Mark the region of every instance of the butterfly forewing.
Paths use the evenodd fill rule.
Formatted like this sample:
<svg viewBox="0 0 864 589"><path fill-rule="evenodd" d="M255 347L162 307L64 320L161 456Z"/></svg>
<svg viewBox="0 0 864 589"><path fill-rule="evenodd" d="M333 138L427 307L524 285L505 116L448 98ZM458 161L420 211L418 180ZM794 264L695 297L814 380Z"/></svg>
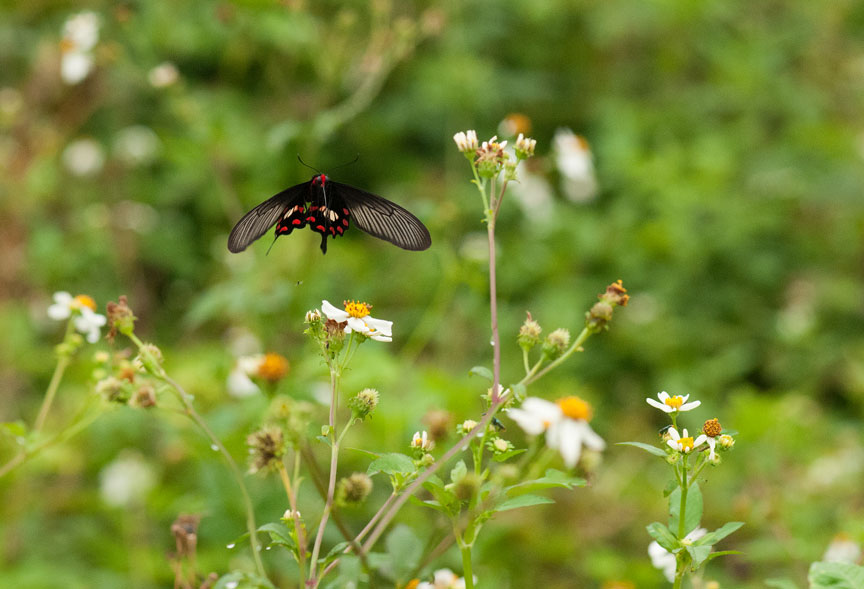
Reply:
<svg viewBox="0 0 864 589"><path fill-rule="evenodd" d="M306 182L289 188L275 195L266 201L260 204L246 214L235 226L229 235L228 244L229 251L236 253L245 250L249 245L267 232L271 227L277 223L289 207L303 206L307 191L310 183Z"/></svg>
<svg viewBox="0 0 864 589"><path fill-rule="evenodd" d="M378 238L394 244L403 249L417 251L427 249L431 244L431 237L426 227L412 214L398 205L381 197L345 184L329 181L333 195L342 200L345 208L350 212L353 224L363 231ZM334 198L334 208L340 204Z"/></svg>

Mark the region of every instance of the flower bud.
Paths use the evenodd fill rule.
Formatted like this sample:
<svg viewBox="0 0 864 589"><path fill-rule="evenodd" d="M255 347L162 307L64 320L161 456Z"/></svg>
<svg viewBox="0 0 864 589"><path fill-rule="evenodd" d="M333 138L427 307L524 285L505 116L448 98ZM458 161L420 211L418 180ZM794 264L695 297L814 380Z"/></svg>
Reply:
<svg viewBox="0 0 864 589"><path fill-rule="evenodd" d="M455 496L461 501L467 501L472 498L479 488L481 480L473 472L469 472L452 486L452 490Z"/></svg>
<svg viewBox="0 0 864 589"><path fill-rule="evenodd" d="M151 343L147 343L140 346L139 353L133 361L133 365L137 371L141 372L145 371L155 376L162 376L164 372L161 366L163 360L163 356L160 349L155 345Z"/></svg>
<svg viewBox="0 0 864 589"><path fill-rule="evenodd" d="M543 349L544 354L550 359L554 359L558 357L567 350L570 343L570 334L568 330L564 328L559 328L548 335L544 344Z"/></svg>
<svg viewBox="0 0 864 589"><path fill-rule="evenodd" d="M495 455L499 455L510 451L514 449L513 444L507 440L499 437L495 437L486 441L488 449L494 453Z"/></svg>
<svg viewBox="0 0 864 589"><path fill-rule="evenodd" d="M622 280L619 280L609 285L604 293L598 296L601 300L615 306L626 306L630 298L627 294L627 289L623 287Z"/></svg>
<svg viewBox="0 0 864 589"><path fill-rule="evenodd" d="M525 350L529 350L539 343L542 329L538 322L533 319L530 312L526 312L527 316L519 331L518 340L519 345Z"/></svg>
<svg viewBox="0 0 864 589"><path fill-rule="evenodd" d="M148 384L142 384L135 392L132 396L130 403L131 406L142 408L150 408L156 406L157 401L155 391L152 385Z"/></svg>
<svg viewBox="0 0 864 589"><path fill-rule="evenodd" d="M113 376L110 376L96 383L95 387L95 391L107 401L117 403L127 403L131 395L131 388L128 383L121 380Z"/></svg>
<svg viewBox="0 0 864 589"><path fill-rule="evenodd" d="M356 472L348 477L340 479L336 493L337 503L341 505L356 505L362 503L372 491L373 485L372 479L366 473Z"/></svg>
<svg viewBox="0 0 864 589"><path fill-rule="evenodd" d="M477 422L474 420L468 419L458 426L457 427L457 432L461 435L466 435L471 431L477 426Z"/></svg>
<svg viewBox="0 0 864 589"><path fill-rule="evenodd" d="M321 321L321 312L317 309L311 310L306 312L305 319L305 323L310 324L317 323Z"/></svg>
<svg viewBox="0 0 864 589"><path fill-rule="evenodd" d="M377 406L379 399L379 394L377 390L371 388L367 388L362 390L354 396L348 401L348 405L352 412L352 419L363 419L371 414Z"/></svg>
<svg viewBox="0 0 864 589"><path fill-rule="evenodd" d="M731 435L723 434L718 437L718 440L721 446L725 449L729 449L733 447L735 443L734 439Z"/></svg>
<svg viewBox="0 0 864 589"><path fill-rule="evenodd" d="M599 333L607 329L609 321L611 321L613 313L613 307L608 303L600 301L593 306L590 311L586 313L586 326L591 333Z"/></svg>
<svg viewBox="0 0 864 589"><path fill-rule="evenodd" d="M520 132L515 143L515 151L517 159L522 160L534 156L536 141L535 139L527 138Z"/></svg>
<svg viewBox="0 0 864 589"><path fill-rule="evenodd" d="M118 332L127 336L133 333L136 318L127 303L127 297L124 295L120 295L117 303L112 301L107 304L107 316L109 331L107 337L111 342Z"/></svg>

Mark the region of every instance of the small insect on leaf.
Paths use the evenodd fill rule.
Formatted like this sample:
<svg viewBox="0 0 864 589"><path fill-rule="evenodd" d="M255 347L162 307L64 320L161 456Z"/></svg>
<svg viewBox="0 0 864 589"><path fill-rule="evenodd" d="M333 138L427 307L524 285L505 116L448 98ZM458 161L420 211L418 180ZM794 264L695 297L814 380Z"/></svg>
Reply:
<svg viewBox="0 0 864 589"><path fill-rule="evenodd" d="M296 229L309 228L322 236L321 251L326 254L328 237L336 238L343 235L353 225L362 231L406 250L421 251L430 248L431 238L427 228L413 214L396 204L381 197L352 186L333 181L324 174L316 174L310 181L293 186L277 194L249 211L235 226L229 235L228 250L234 253L241 252L275 226L275 238L289 234Z"/></svg>

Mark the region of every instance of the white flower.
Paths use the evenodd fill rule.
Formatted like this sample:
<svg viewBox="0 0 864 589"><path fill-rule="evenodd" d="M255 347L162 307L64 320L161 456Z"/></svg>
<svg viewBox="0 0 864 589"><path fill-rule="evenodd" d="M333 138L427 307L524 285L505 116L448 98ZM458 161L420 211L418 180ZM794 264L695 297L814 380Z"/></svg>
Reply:
<svg viewBox="0 0 864 589"><path fill-rule="evenodd" d="M470 129L469 131L456 133L453 138L460 152L473 154L478 148L478 141L476 131Z"/></svg>
<svg viewBox="0 0 864 589"><path fill-rule="evenodd" d="M825 562L843 562L853 564L857 564L862 556L862 550L860 545L845 534L841 533L834 537L825 552L822 559Z"/></svg>
<svg viewBox="0 0 864 589"><path fill-rule="evenodd" d="M73 141L62 152L62 161L69 172L76 176L83 177L95 175L102 169L105 159L104 151L99 143L92 139L86 138Z"/></svg>
<svg viewBox="0 0 864 589"><path fill-rule="evenodd" d="M584 202L593 198L597 191L597 185L591 152L587 142L568 128L560 128L556 131L553 141L556 165L561 175L562 190L571 201L578 202Z"/></svg>
<svg viewBox="0 0 864 589"><path fill-rule="evenodd" d="M120 456L104 467L100 473L100 495L106 504L116 507L127 507L141 504L149 492L156 484L156 475L153 469L137 451L124 451Z"/></svg>
<svg viewBox="0 0 864 589"><path fill-rule="evenodd" d="M419 431L414 433L410 446L413 448L421 449L425 451L431 451L434 446L434 442L428 438L428 433L424 430L421 435Z"/></svg>
<svg viewBox="0 0 864 589"><path fill-rule="evenodd" d="M61 77L65 83L74 85L85 79L92 69L93 63L92 50L98 41L99 35L99 17L96 13L87 11L73 15L64 23L61 47L62 54L61 61Z"/></svg>
<svg viewBox="0 0 864 589"><path fill-rule="evenodd" d="M674 582L676 567L676 559L675 555L669 552L655 541L648 545L648 553L653 566L662 571L669 582ZM692 542L704 536L708 531L704 528L696 528L685 537L684 542Z"/></svg>
<svg viewBox="0 0 864 589"><path fill-rule="evenodd" d="M160 88L166 87L175 83L179 77L179 73L175 65L171 62L163 62L150 70L148 74L148 80L153 87Z"/></svg>
<svg viewBox="0 0 864 589"><path fill-rule="evenodd" d="M230 396L237 398L243 398L255 395L260 393L260 388L252 380L249 375L253 373L244 369L241 365L242 357L227 377L226 388Z"/></svg>
<svg viewBox="0 0 864 589"><path fill-rule="evenodd" d="M350 301L344 301L344 310L336 307L325 300L322 303L322 311L327 318L341 323L346 321L345 333L351 333L355 331L374 340L388 342L392 342L392 326L393 322L374 318L369 315L371 306L365 303Z"/></svg>
<svg viewBox="0 0 864 589"><path fill-rule="evenodd" d="M465 585L465 580L457 575L449 569L446 568L437 570L433 574L433 582L423 582L417 585L417 589L464 589ZM475 581L476 584L476 576Z"/></svg>
<svg viewBox="0 0 864 589"><path fill-rule="evenodd" d="M106 324L106 316L94 312L96 305L92 298L86 295L79 295L74 297L69 293L62 290L53 295L54 303L48 307L47 313L50 318L56 320L66 320L72 317L74 325L77 331L85 335L88 342L93 343L98 342L100 335L100 328Z"/></svg>
<svg viewBox="0 0 864 589"><path fill-rule="evenodd" d="M154 131L148 127L141 125L133 125L120 130L117 134L113 146L115 154L125 163L132 166L148 164L156 157L160 147L160 140Z"/></svg>
<svg viewBox="0 0 864 589"><path fill-rule="evenodd" d="M709 438L703 434L694 439L688 435L687 428L683 429L681 434L673 427L671 427L666 431L670 438L667 442L668 445L675 450L686 454L691 452L694 448L698 447Z"/></svg>
<svg viewBox="0 0 864 589"><path fill-rule="evenodd" d="M659 402L646 397L646 402L652 406L661 410L667 413L684 412L692 410L701 405L701 401L687 402L689 395L681 396L679 395L671 396L665 391L658 393Z"/></svg>
<svg viewBox="0 0 864 589"><path fill-rule="evenodd" d="M566 465L571 468L578 463L583 446L598 451L605 449L605 442L591 428L588 422L591 417L591 408L589 404L574 395L560 399L555 403L534 397L526 398L520 408L507 410L508 415L529 435L538 435L546 431L546 445L560 452Z"/></svg>

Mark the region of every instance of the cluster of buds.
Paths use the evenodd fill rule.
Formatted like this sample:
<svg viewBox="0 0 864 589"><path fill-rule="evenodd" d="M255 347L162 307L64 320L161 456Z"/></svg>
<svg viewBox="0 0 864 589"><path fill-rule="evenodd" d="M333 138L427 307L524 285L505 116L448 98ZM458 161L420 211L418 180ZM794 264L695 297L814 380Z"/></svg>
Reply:
<svg viewBox="0 0 864 589"><path fill-rule="evenodd" d="M362 390L348 400L348 405L352 412L352 420L363 420L375 410L379 401L379 394L377 390L371 388L367 388Z"/></svg>
<svg viewBox="0 0 864 589"><path fill-rule="evenodd" d="M697 452L708 452L707 461L716 467L720 462L720 457L716 450L726 451L731 449L736 442L732 435L722 433L723 429L717 418L706 420L699 435L695 437L690 435L686 428L680 432L673 426L665 427L661 434L661 438L672 451L667 458L667 462L674 463L680 460L681 456Z"/></svg>
<svg viewBox="0 0 864 589"><path fill-rule="evenodd" d="M137 371L151 373L153 376L160 377L164 376L164 371L162 367L162 363L164 359L161 350L155 344L149 343L145 343L139 349L139 354L133 359L133 365Z"/></svg>
<svg viewBox="0 0 864 589"><path fill-rule="evenodd" d="M95 392L101 396L109 403L126 404L133 407L142 408L150 408L156 406L157 402L156 390L153 383L145 377L140 376L140 371L133 362L128 359L128 349L113 354L103 351L97 352L93 358L98 365L93 371L93 377L96 381Z"/></svg>
<svg viewBox="0 0 864 589"><path fill-rule="evenodd" d="M282 457L285 453L285 445L283 432L279 427L271 426L266 426L260 430L248 436L247 443L251 459L250 472L256 472L277 469L281 463Z"/></svg>
<svg viewBox="0 0 864 589"><path fill-rule="evenodd" d="M513 180L517 179L516 170L518 162L533 156L536 148L536 140L526 137L520 132L515 143L515 161L511 158L511 154L506 151L507 141L498 141L497 135L480 144L475 130L456 133L453 138L460 152L464 154L482 178L493 178L498 176L503 169L506 180Z"/></svg>
<svg viewBox="0 0 864 589"><path fill-rule="evenodd" d="M366 473L356 472L351 475L340 480L336 492L336 501L339 506L359 505L368 497L372 490L373 486L372 480Z"/></svg>
<svg viewBox="0 0 864 589"><path fill-rule="evenodd" d="M501 171L507 164L510 156L505 150L508 141L498 141L497 136L493 136L490 140L484 141L476 152L475 164L480 177L489 178L497 177Z"/></svg>
<svg viewBox="0 0 864 589"><path fill-rule="evenodd" d="M627 291L623 286L622 281L618 280L608 286L605 292L597 296L601 300L593 306L586 314L586 328L592 333L598 333L608 329L608 325L611 320L613 315L613 311L616 306L626 306L629 300L629 295L626 295Z"/></svg>
<svg viewBox="0 0 864 589"><path fill-rule="evenodd" d="M514 450L514 445L509 441L503 438L497 436L493 436L486 440L486 446L494 455L498 456L510 452Z"/></svg>

